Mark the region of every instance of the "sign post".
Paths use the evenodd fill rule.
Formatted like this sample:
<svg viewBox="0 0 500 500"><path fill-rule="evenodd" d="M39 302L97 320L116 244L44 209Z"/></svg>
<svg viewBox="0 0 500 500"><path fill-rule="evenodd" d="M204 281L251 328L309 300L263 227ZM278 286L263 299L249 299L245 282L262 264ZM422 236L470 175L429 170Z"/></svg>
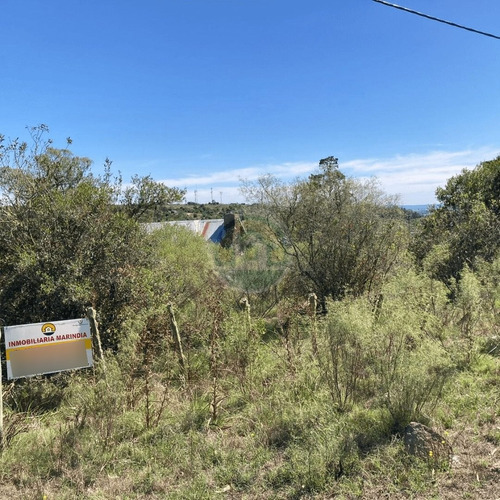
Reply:
<svg viewBox="0 0 500 500"><path fill-rule="evenodd" d="M103 352L99 331L97 319L97 315L96 310L91 307L87 308L87 318L90 324L90 328L92 335L96 340L95 344L97 347L97 352L103 367L104 376L106 376L106 365Z"/></svg>

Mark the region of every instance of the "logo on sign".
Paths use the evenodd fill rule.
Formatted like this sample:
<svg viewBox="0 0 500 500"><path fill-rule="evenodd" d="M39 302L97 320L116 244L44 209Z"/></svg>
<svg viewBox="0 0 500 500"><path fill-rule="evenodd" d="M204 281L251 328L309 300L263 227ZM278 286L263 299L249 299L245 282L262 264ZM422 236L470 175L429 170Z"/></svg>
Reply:
<svg viewBox="0 0 500 500"><path fill-rule="evenodd" d="M55 325L52 323L46 323L42 325L41 330L43 334L49 336L49 335L53 335L55 333L56 329Z"/></svg>

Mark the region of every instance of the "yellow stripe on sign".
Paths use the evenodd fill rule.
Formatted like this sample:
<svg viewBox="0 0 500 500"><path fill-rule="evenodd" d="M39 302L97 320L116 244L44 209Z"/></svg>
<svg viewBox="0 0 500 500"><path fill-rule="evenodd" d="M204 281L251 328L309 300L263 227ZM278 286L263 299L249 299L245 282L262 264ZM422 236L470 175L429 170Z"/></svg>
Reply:
<svg viewBox="0 0 500 500"><path fill-rule="evenodd" d="M29 349L44 347L52 346L56 345L73 343L78 342L85 342L86 349L91 349L91 338L86 339L80 339L64 341L56 342L44 343L26 346L17 347L8 349L6 349L6 359L10 359L9 353L12 352Z"/></svg>

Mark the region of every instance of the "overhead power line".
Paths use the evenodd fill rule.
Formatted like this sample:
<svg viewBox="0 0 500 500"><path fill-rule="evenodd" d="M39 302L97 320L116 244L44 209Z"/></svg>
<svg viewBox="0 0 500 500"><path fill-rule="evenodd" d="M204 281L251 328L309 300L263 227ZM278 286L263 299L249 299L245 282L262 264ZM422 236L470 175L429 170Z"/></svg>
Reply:
<svg viewBox="0 0 500 500"><path fill-rule="evenodd" d="M500 36L478 30L442 19L422 13L405 7L390 3L386 1L382 0L372 0L375 2L391 7L407 12L426 18L431 20L436 21L455 27L486 36L500 40Z"/></svg>

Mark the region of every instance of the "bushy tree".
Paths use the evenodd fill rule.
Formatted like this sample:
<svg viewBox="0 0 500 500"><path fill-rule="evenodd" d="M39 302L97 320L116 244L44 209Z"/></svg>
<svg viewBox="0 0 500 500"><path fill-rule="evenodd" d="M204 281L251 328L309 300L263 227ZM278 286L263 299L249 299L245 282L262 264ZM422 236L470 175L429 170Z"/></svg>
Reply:
<svg viewBox="0 0 500 500"><path fill-rule="evenodd" d="M306 179L285 185L271 176L261 178L256 184L244 186L245 195L262 206L263 215L274 236L275 244L279 245L292 261L294 269L305 288L318 294L323 300L327 297L340 299L348 292L358 294L375 288L390 270L405 249L407 242L407 232L401 212L395 205L395 201L380 191L374 181L364 181L348 178L339 170L336 158L330 157L320 161L319 172Z"/></svg>
<svg viewBox="0 0 500 500"><path fill-rule="evenodd" d="M474 270L482 259L490 263L498 253L500 245L500 156L495 159L481 163L473 170L464 169L460 174L449 179L445 187L437 189L436 194L439 204L428 216L422 219L419 233L413 247L418 258L431 275L448 283L459 278L463 268L467 266Z"/></svg>
<svg viewBox="0 0 500 500"><path fill-rule="evenodd" d="M48 131L46 126L30 128L31 144L17 140L7 141L0 135L0 188L1 196L0 219L0 301L2 305L1 317L6 324L13 324L81 317L89 305L96 307L111 339L119 325L120 317L125 307L133 302L137 280L137 270L150 260L150 252L143 232L132 215L141 211L134 210L142 203L150 204L151 199L158 201L159 189L149 178L143 183L137 178L135 186L146 186L157 189L151 195L142 189L140 198L130 197L134 209L117 210L117 205L123 198L121 179L112 177L108 160L102 176L94 176L91 171L91 159L74 156L68 148L57 149L45 138Z"/></svg>
<svg viewBox="0 0 500 500"><path fill-rule="evenodd" d="M129 216L133 218L140 219L144 218L145 214L149 214L149 220L156 208L161 207L174 202L182 201L185 191L174 187L169 187L161 183L154 181L150 175L141 177L136 174L132 178L131 184L124 189L121 204Z"/></svg>

